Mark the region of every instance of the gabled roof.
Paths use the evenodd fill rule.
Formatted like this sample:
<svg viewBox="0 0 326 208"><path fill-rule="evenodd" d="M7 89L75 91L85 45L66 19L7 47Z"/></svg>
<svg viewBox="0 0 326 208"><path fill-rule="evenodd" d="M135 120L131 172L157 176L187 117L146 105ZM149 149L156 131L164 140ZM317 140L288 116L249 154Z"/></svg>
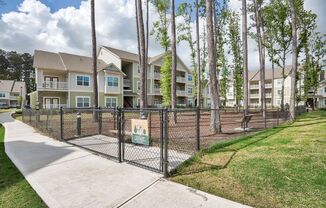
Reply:
<svg viewBox="0 0 326 208"><path fill-rule="evenodd" d="M129 52L123 50L110 47L106 46L101 46L104 48L110 51L119 57L120 57L120 59L133 61L135 62L139 62L139 58L138 54ZM164 57L165 53L162 53L158 55L153 57L148 57L148 64L151 64L159 60ZM179 56L177 56L177 57L180 62L188 71L189 72L191 72L191 69L181 60Z"/></svg>
<svg viewBox="0 0 326 208"><path fill-rule="evenodd" d="M0 91L5 92L15 92L20 93L21 89L21 86L24 90L26 86L25 82L21 81L9 80L0 80Z"/></svg>
<svg viewBox="0 0 326 208"><path fill-rule="evenodd" d="M49 69L66 71L70 71L86 73L92 73L92 60L94 60L90 57L71 54L59 52L59 53L48 52L48 51L35 50L34 54L33 67L36 68ZM98 60L97 67L98 71L103 69L109 65L102 60Z"/></svg>
<svg viewBox="0 0 326 208"><path fill-rule="evenodd" d="M64 64L66 70L80 72L88 73L92 73L93 63L93 59L89 57L76 55L72 54L64 53L60 52L59 54ZM97 59L97 69L98 71L103 69L109 65L105 63L105 62L99 59L98 61Z"/></svg>
<svg viewBox="0 0 326 208"><path fill-rule="evenodd" d="M101 46L107 49L118 56L122 59L129 60L136 62L139 62L138 54L133 53L129 52L114 48L106 46Z"/></svg>
<svg viewBox="0 0 326 208"><path fill-rule="evenodd" d="M118 68L115 64L112 63L108 65L104 70L111 71L109 72L114 72L123 74L123 76L126 76L126 74Z"/></svg>
<svg viewBox="0 0 326 208"><path fill-rule="evenodd" d="M39 50L35 50L34 52L33 65L34 68L52 69L61 70L65 71L65 68L61 58L59 54L51 52Z"/></svg>

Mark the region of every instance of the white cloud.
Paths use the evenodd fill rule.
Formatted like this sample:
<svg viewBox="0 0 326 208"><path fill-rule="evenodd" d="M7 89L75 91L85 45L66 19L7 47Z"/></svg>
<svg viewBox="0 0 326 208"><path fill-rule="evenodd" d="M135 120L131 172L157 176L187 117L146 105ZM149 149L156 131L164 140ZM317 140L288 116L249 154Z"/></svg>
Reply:
<svg viewBox="0 0 326 208"><path fill-rule="evenodd" d="M86 55L91 55L90 16L90 5L89 0L81 2L79 8L71 7L64 8L52 13L49 7L37 0L25 0L18 6L18 11L2 14L0 21L0 48L7 50L15 50L21 52L28 52L32 53L36 49L48 50L57 52L61 51ZM134 52L137 52L137 43L134 6L134 0L96 0L96 15L97 41L99 45L107 45ZM322 23L326 19L323 11L325 8L325 0L306 0L307 8L311 9L319 15L318 22L319 26L325 25ZM253 40L249 40L249 69L257 69L259 64L256 44ZM184 59L186 63L190 65L190 51L186 42L181 42L178 47L178 54ZM156 55L162 51L161 47L155 42L154 37L150 37L150 55ZM230 7L240 12L241 6L241 1L237 0L230 0ZM150 26L158 18L154 8L150 6ZM325 26L321 29L325 33ZM194 29L195 24L191 25Z"/></svg>

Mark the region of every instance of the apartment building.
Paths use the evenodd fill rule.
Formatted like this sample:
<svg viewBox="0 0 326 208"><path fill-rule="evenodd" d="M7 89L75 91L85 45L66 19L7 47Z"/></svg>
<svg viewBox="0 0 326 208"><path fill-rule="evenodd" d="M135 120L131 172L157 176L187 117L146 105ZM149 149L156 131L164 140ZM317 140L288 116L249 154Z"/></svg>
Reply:
<svg viewBox="0 0 326 208"><path fill-rule="evenodd" d="M120 68L123 73L126 74L123 81L123 107L139 107L140 75L140 71L138 61L138 55L133 53L109 47L101 46L99 51L98 58L108 63L113 63ZM147 82L146 80L147 88L147 98L148 106L157 107L162 107L162 96L160 83L161 77L161 68L163 61L164 54L160 54L160 55L148 58ZM194 90L194 82L191 69L186 66L182 60L178 56L177 63L176 81L177 105L180 107L194 106L193 94Z"/></svg>
<svg viewBox="0 0 326 208"><path fill-rule="evenodd" d="M19 107L20 107L21 103L24 103L26 99L26 86L25 82L12 80L0 80L0 108Z"/></svg>
<svg viewBox="0 0 326 208"><path fill-rule="evenodd" d="M34 61L33 65L35 69L36 81L36 91L29 94L32 107L46 108L73 107L93 107L93 90L92 63L92 59L88 57L64 53L55 53L36 50L34 54ZM99 93L98 100L101 107L139 107L140 73L137 54L105 46L101 46L98 51L98 74L97 76ZM147 81L147 94L148 105L154 107L162 107L162 97L160 85L161 74L160 69L163 63L163 54L154 57L150 57L148 62ZM184 107L193 105L193 93L194 83L190 69L178 57L177 68L177 105Z"/></svg>
<svg viewBox="0 0 326 208"><path fill-rule="evenodd" d="M320 74L319 81L319 86L316 91L317 92L311 91L309 91L308 94L307 102L307 106L312 107L315 103L315 107L320 108L326 108L326 70L325 70Z"/></svg>
<svg viewBox="0 0 326 208"><path fill-rule="evenodd" d="M34 54L34 58L33 67L35 68L36 84L36 91L30 93L30 103L32 108L43 108L78 107L85 108L93 106L93 86L92 63L92 59L88 57L64 53L55 53L37 50ZM121 83L122 83L124 75L119 68L112 63L106 63L102 60L98 60L97 64L98 76L97 75L99 94L99 106L103 107L112 106L118 106L122 104L123 87Z"/></svg>
<svg viewBox="0 0 326 208"><path fill-rule="evenodd" d="M278 107L281 105L282 91L282 85L284 80L284 104L290 104L291 81L289 75L291 68L290 66L287 66L285 70L285 80L283 77L281 68L276 68L274 71L274 79L273 74L271 69L265 70L265 95L266 103L267 107ZM261 106L261 92L260 85L261 87L260 76L260 70L248 71L248 77L249 83L248 82L249 93L249 106L254 108ZM236 103L235 100L234 84L232 78L230 78L228 91L227 94L226 107L234 107ZM206 107L210 106L210 100L209 83L204 90L204 106ZM303 88L303 79L297 82L298 92L303 93L302 86ZM239 104L242 105L242 102Z"/></svg>

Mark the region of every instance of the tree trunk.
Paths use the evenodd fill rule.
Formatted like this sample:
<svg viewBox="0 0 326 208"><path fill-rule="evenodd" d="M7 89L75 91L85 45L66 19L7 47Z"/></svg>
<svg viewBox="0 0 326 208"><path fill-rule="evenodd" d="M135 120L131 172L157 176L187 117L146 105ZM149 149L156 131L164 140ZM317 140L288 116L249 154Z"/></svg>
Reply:
<svg viewBox="0 0 326 208"><path fill-rule="evenodd" d="M146 94L145 89L146 82L145 77L146 70L145 55L146 51L145 47L145 38L144 27L143 18L142 5L142 1L140 0L136 0L136 11L138 30L139 49L140 55L139 53L140 59L140 80L141 84L140 88L140 107L141 109L145 108L145 98Z"/></svg>
<svg viewBox="0 0 326 208"><path fill-rule="evenodd" d="M290 0L291 19L292 23L292 68L290 76L291 78L291 86L290 105L290 111L291 119L294 120L295 120L296 116L295 108L296 96L296 83L297 63L297 39L296 20L296 16L294 4L294 0Z"/></svg>
<svg viewBox="0 0 326 208"><path fill-rule="evenodd" d="M243 88L244 98L243 103L245 115L248 115L248 99L249 101L248 85L248 43L247 39L248 41L247 34L248 36L247 19L247 5L246 0L242 0L242 29L243 49L243 77L244 75L243 84Z"/></svg>
<svg viewBox="0 0 326 208"><path fill-rule="evenodd" d="M221 126L219 108L219 102L220 104L219 95L219 87L218 78L217 80L218 74L216 68L216 51L214 37L213 11L213 0L206 0L206 12L207 34L208 53L209 75L209 80L211 99L211 117L210 126L213 133L220 133L221 131Z"/></svg>
<svg viewBox="0 0 326 208"><path fill-rule="evenodd" d="M97 108L98 108L98 94L97 75L97 46L96 39L95 12L95 4L94 0L91 0L91 24L92 42L92 49L93 73L93 105L94 109ZM93 118L96 123L98 120L98 115L97 111L94 110L93 113Z"/></svg>
<svg viewBox="0 0 326 208"><path fill-rule="evenodd" d="M271 105L273 109L274 107L274 93L275 95L274 90L275 92L274 86L275 72L275 65L273 60L272 63L272 90Z"/></svg>
<svg viewBox="0 0 326 208"><path fill-rule="evenodd" d="M201 105L201 70L200 49L200 45L199 28L199 4L198 0L196 0L196 34L197 52L197 107L200 107Z"/></svg>
<svg viewBox="0 0 326 208"><path fill-rule="evenodd" d="M175 109L176 107L176 73L177 61L176 42L176 34L175 15L175 5L174 0L171 0L171 41L172 59L172 74L171 72L172 78L172 84L171 88L172 94L172 109Z"/></svg>
<svg viewBox="0 0 326 208"><path fill-rule="evenodd" d="M281 111L283 112L285 107L284 98L284 94L285 86L284 88L285 80L285 52L283 53L282 66L282 81L281 96Z"/></svg>
<svg viewBox="0 0 326 208"><path fill-rule="evenodd" d="M259 52L260 72L260 87L261 105L261 109L262 115L265 119L266 114L266 110L265 93L265 49L263 43L263 30L262 19L260 11L260 7L257 2L257 0L254 0L253 3L254 3L255 17L256 26L257 34L258 48Z"/></svg>
<svg viewBox="0 0 326 208"><path fill-rule="evenodd" d="M145 105L144 103L145 108L148 107L148 103L147 92L148 94L147 83L148 69L148 58L149 42L149 0L147 0L146 5L146 43L145 60L146 67L145 76L145 97L144 95L145 101Z"/></svg>

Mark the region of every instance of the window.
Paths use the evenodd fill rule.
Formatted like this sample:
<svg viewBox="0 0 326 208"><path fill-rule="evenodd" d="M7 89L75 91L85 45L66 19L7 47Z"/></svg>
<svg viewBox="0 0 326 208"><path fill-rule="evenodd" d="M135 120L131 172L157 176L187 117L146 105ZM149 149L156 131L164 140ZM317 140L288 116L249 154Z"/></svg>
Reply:
<svg viewBox="0 0 326 208"><path fill-rule="evenodd" d="M118 77L109 77L107 78L108 86L111 87L118 87L119 85L119 81Z"/></svg>
<svg viewBox="0 0 326 208"><path fill-rule="evenodd" d="M277 90L277 94L280 95L281 95L282 91L283 90Z"/></svg>
<svg viewBox="0 0 326 208"><path fill-rule="evenodd" d="M77 75L77 86L89 86L90 84L90 78L89 76Z"/></svg>
<svg viewBox="0 0 326 208"><path fill-rule="evenodd" d="M280 79L277 80L277 85L282 85L282 80Z"/></svg>
<svg viewBox="0 0 326 208"><path fill-rule="evenodd" d="M106 107L109 108L113 108L117 107L117 98L115 97L106 97Z"/></svg>
<svg viewBox="0 0 326 208"><path fill-rule="evenodd" d="M192 81L192 75L188 75L188 81Z"/></svg>
<svg viewBox="0 0 326 208"><path fill-rule="evenodd" d="M193 92L193 88L189 87L188 90L188 94L192 94Z"/></svg>
<svg viewBox="0 0 326 208"><path fill-rule="evenodd" d="M2 98L6 97L6 94L4 92L0 92L0 97Z"/></svg>
<svg viewBox="0 0 326 208"><path fill-rule="evenodd" d="M90 97L85 97L77 96L76 99L77 100L76 103L77 107L80 108L86 108L90 107Z"/></svg>
<svg viewBox="0 0 326 208"><path fill-rule="evenodd" d="M136 102L136 106L139 107L140 105L140 98L137 98Z"/></svg>

